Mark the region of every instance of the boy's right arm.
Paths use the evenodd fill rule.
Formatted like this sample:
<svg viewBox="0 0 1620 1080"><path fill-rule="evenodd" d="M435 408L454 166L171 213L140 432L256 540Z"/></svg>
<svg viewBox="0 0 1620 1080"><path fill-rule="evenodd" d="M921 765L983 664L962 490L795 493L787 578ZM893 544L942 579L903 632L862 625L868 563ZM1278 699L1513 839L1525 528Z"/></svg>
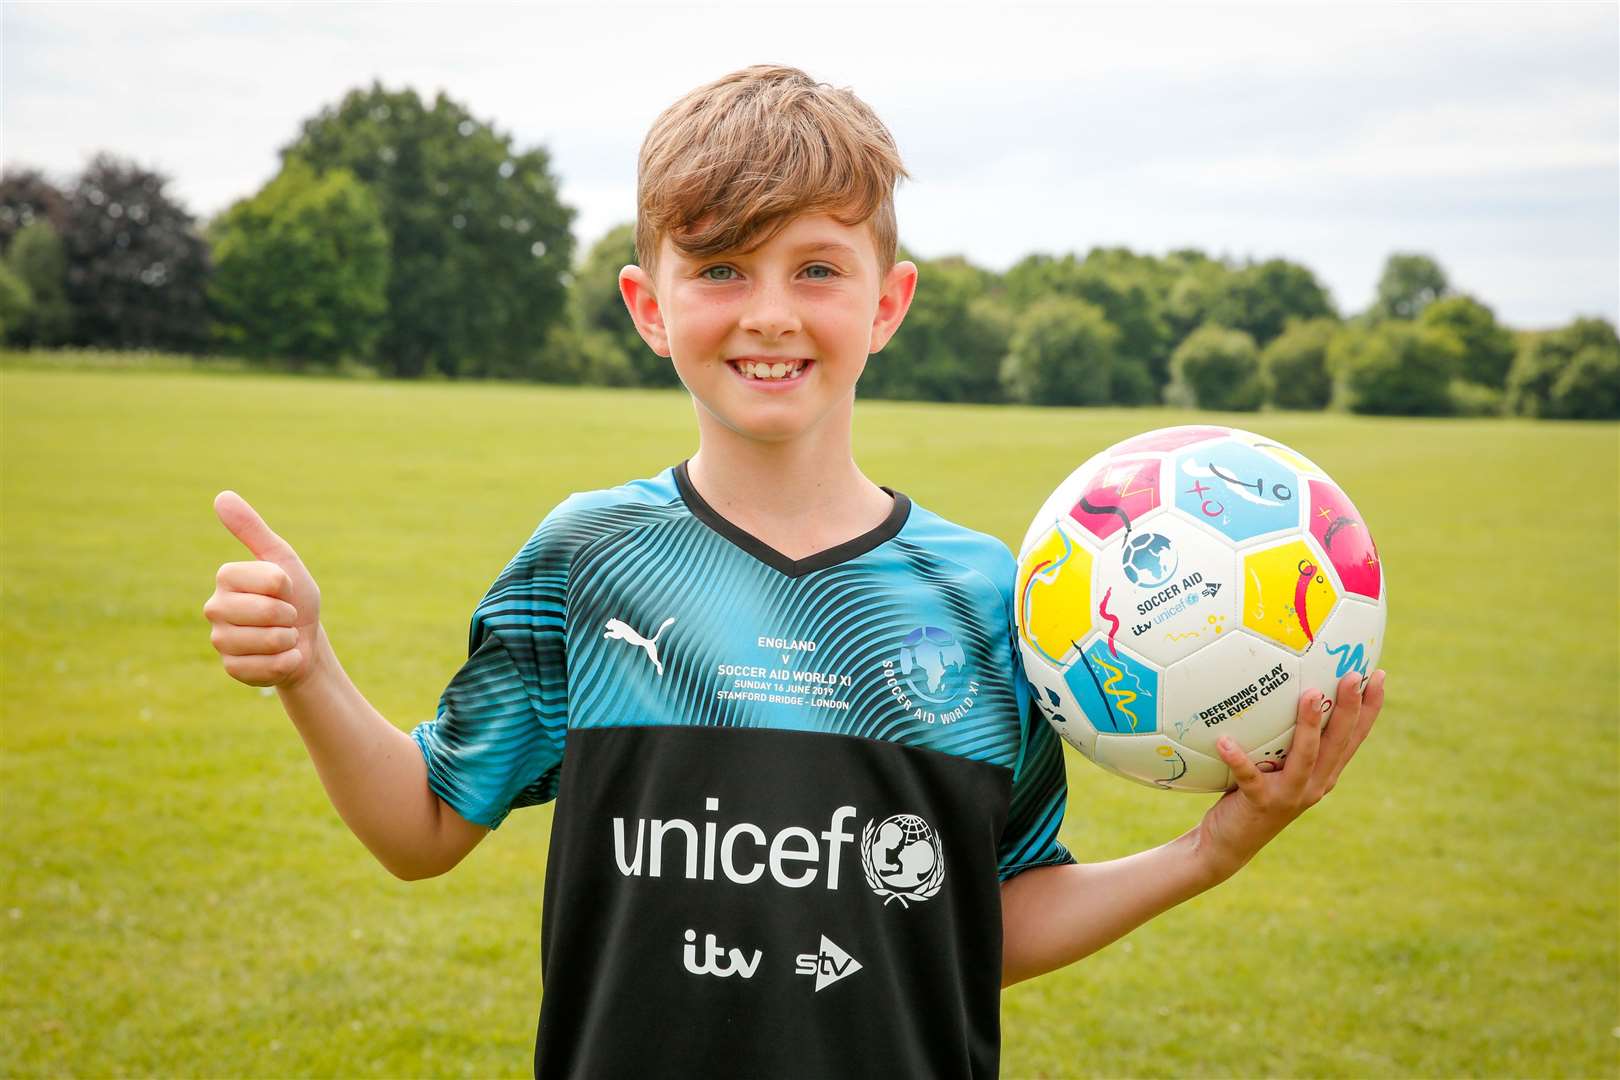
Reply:
<svg viewBox="0 0 1620 1080"><path fill-rule="evenodd" d="M438 875L452 868L491 830L464 820L429 787L425 760L412 738L384 718L361 694L343 670L319 622L319 589L291 547L271 530L246 502L228 490L215 498L214 507L222 523L251 551L257 561L226 563L219 568L215 591L202 610L212 627L211 640L230 676L252 686L275 686L286 711L302 737L331 802L347 825L390 872L406 881Z"/></svg>

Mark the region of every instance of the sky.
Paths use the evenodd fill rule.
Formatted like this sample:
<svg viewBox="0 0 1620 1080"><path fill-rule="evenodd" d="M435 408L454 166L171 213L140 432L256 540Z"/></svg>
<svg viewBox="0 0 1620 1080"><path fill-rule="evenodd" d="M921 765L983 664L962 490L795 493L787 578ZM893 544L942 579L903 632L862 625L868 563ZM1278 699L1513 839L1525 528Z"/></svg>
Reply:
<svg viewBox="0 0 1620 1080"><path fill-rule="evenodd" d="M999 271L1032 252L1060 254L1116 244L1155 254L1190 246L1236 259L1284 257L1310 266L1346 315L1368 306L1388 254L1419 251L1438 259L1456 289L1478 297L1512 327L1545 328L1581 315L1620 316L1620 5L1537 3L1358 5L989 5L796 3L526 5L6 3L0 9L0 161L37 167L65 183L103 149L170 176L169 194L207 218L270 180L302 120L374 80L429 97L442 90L525 148L547 149L581 249L633 215L637 149L654 117L687 90L751 63L787 63L860 95L890 126L911 177L895 195L903 245L921 257L957 254Z"/></svg>

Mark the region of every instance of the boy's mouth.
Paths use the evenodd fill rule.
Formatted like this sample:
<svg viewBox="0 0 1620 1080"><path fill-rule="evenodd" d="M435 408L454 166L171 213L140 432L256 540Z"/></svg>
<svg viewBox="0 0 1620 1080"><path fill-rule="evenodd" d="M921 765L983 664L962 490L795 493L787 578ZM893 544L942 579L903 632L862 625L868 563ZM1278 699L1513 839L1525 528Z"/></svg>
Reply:
<svg viewBox="0 0 1620 1080"><path fill-rule="evenodd" d="M813 364L813 360L802 358L759 358L746 357L727 360L728 366L746 379L768 382L793 382L802 377Z"/></svg>

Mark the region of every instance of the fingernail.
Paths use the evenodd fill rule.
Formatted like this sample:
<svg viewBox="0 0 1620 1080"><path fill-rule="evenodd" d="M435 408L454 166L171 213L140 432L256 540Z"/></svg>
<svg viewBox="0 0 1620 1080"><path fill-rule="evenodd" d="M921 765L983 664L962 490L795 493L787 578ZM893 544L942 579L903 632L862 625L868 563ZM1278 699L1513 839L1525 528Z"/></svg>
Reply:
<svg viewBox="0 0 1620 1080"><path fill-rule="evenodd" d="M1333 708L1333 701L1324 695L1319 707L1319 712L1325 715Z"/></svg>

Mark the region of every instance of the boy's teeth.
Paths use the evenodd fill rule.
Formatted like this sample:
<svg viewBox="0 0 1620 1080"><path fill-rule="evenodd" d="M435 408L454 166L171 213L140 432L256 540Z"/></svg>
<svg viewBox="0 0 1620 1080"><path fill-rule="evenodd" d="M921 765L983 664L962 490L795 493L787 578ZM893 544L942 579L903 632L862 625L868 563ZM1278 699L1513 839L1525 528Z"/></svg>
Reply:
<svg viewBox="0 0 1620 1080"><path fill-rule="evenodd" d="M802 361L791 364L785 363L778 363L770 365L752 361L745 361L740 366L744 375L751 378L766 378L779 379L795 373L802 367Z"/></svg>

